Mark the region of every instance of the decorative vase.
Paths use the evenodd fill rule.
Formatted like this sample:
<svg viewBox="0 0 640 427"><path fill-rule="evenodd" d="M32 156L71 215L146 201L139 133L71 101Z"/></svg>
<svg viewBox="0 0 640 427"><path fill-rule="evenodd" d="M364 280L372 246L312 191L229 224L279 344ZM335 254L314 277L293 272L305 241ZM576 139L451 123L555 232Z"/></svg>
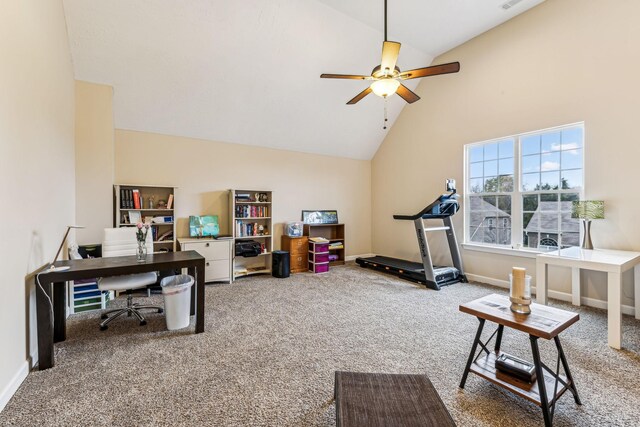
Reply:
<svg viewBox="0 0 640 427"><path fill-rule="evenodd" d="M147 252L146 242L144 241L137 241L138 245L137 249L136 256L138 262L143 262L146 260Z"/></svg>

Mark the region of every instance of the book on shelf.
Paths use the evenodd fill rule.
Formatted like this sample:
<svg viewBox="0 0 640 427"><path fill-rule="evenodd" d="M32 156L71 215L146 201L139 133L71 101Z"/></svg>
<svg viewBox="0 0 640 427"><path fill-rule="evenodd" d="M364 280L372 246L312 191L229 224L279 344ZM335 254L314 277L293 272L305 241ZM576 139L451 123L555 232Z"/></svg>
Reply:
<svg viewBox="0 0 640 427"><path fill-rule="evenodd" d="M235 198L237 202L247 202L251 201L251 194L249 193L236 193Z"/></svg>
<svg viewBox="0 0 640 427"><path fill-rule="evenodd" d="M168 198L167 204L166 205L166 209L172 209L173 202L174 196L173 194L170 194Z"/></svg>
<svg viewBox="0 0 640 427"><path fill-rule="evenodd" d="M156 224L165 223L169 223L173 222L173 216L154 216L151 221L153 223L158 223Z"/></svg>
<svg viewBox="0 0 640 427"><path fill-rule="evenodd" d="M134 204L133 208L136 209L141 209L141 202L140 193L138 189L134 189L133 191L132 189L133 195L133 204Z"/></svg>
<svg viewBox="0 0 640 427"><path fill-rule="evenodd" d="M329 240L323 237L311 237L308 239L310 242L317 243L329 243Z"/></svg>

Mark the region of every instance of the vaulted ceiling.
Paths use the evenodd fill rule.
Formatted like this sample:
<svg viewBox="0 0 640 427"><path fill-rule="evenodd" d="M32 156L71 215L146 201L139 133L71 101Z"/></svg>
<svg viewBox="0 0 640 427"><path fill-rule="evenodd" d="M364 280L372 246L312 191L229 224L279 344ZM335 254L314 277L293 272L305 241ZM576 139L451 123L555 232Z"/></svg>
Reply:
<svg viewBox="0 0 640 427"><path fill-rule="evenodd" d="M371 95L352 107L344 104L367 86L367 81L319 79L322 72L367 74L379 63L383 34L383 0L246 0L241 2L225 0L64 0L69 36L76 79L114 86L114 122L118 128L362 159L371 159L387 133L383 129L384 99ZM389 0L388 38L402 43L398 65L404 70L431 65L434 57L531 8L545 0L523 0L506 10L500 6L509 0ZM413 108L396 96L388 99L389 124L393 123L403 108ZM451 74L430 79L455 79L457 75ZM419 81L406 81L408 87L414 90Z"/></svg>

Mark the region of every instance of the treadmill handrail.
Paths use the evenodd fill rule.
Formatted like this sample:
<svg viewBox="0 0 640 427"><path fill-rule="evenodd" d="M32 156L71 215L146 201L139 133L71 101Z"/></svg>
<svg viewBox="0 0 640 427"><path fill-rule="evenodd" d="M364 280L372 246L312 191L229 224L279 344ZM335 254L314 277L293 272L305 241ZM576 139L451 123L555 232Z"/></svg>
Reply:
<svg viewBox="0 0 640 427"><path fill-rule="evenodd" d="M415 220L420 218L427 219L436 219L443 218L451 216L457 212L456 208L453 213L447 214L431 214L431 212L435 206L442 204L450 203L454 203L457 205L457 200L458 195L454 192L455 193L445 194L441 195L438 199L426 207L418 213L414 215L393 215L393 218L397 220Z"/></svg>

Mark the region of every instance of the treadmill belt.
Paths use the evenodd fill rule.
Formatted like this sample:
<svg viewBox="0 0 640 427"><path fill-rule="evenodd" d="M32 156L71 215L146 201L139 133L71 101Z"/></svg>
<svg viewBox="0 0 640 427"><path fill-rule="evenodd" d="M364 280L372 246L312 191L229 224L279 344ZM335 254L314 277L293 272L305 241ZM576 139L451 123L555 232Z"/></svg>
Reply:
<svg viewBox="0 0 640 427"><path fill-rule="evenodd" d="M424 269L422 263L413 262L405 260L382 256L376 256L372 257L363 258L366 262L374 263L385 266L391 266L395 268L407 271L413 271L417 272L424 273Z"/></svg>

